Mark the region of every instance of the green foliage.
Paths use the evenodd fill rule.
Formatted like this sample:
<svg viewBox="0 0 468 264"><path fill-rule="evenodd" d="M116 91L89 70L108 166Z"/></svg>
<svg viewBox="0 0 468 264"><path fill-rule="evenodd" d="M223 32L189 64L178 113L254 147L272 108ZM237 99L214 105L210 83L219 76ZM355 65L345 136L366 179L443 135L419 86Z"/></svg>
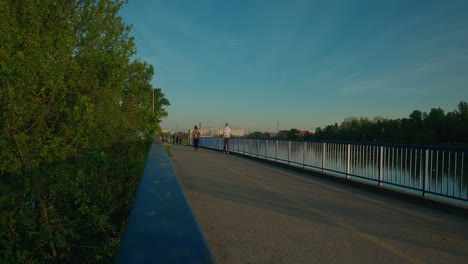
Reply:
<svg viewBox="0 0 468 264"><path fill-rule="evenodd" d="M299 138L299 134L298 136L299 130L295 128L293 128L287 133L287 137L292 139Z"/></svg>
<svg viewBox="0 0 468 264"><path fill-rule="evenodd" d="M128 28L117 15L125 1L111 0L56 1L52 0L0 0L0 26L2 30L0 38L0 212L0 263L77 263L112 262L120 241L120 235L138 184L150 143L141 138L152 139L160 120L168 115L163 108L170 104L159 89L155 93L153 115L153 92L150 83L154 73L153 66L131 58L135 53L135 45Z"/></svg>
<svg viewBox="0 0 468 264"><path fill-rule="evenodd" d="M248 137L253 138L264 138L265 136L265 134L261 132L257 131L255 131L251 133L248 136Z"/></svg>

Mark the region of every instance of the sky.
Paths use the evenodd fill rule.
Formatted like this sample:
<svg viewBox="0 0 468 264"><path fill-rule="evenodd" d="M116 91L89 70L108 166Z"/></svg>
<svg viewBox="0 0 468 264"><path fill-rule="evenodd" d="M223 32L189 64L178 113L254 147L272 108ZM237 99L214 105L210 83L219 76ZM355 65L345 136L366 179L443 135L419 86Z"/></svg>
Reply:
<svg viewBox="0 0 468 264"><path fill-rule="evenodd" d="M161 89L171 104L167 109L168 117L162 121L161 128L173 131L186 131L196 125L222 127L227 122L233 127L243 128L245 132L264 131L273 132L288 129L311 130L340 122L349 117L363 117L406 118L414 110L425 112L438 107L447 112L456 110L460 101L468 102L468 1L464 0L302 0L129 0L120 13L125 23L132 26L131 34L135 39L138 58L154 66L156 72L151 84Z"/></svg>

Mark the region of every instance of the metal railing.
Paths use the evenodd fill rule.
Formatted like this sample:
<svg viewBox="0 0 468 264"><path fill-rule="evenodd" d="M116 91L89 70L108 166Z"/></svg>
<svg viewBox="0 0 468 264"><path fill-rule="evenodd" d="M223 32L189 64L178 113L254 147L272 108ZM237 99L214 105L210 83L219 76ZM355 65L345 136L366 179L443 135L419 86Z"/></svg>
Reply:
<svg viewBox="0 0 468 264"><path fill-rule="evenodd" d="M256 157L306 169L389 188L408 192L415 195L440 199L446 202L468 205L468 148L458 148L406 145L323 141L275 139L231 138L230 143L230 152ZM223 149L223 138L201 138L200 146L217 149Z"/></svg>

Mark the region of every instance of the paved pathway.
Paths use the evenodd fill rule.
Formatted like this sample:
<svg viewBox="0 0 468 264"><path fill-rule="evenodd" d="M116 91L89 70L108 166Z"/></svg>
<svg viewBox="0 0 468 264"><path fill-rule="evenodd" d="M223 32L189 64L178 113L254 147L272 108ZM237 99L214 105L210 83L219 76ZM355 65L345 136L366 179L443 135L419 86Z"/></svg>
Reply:
<svg viewBox="0 0 468 264"><path fill-rule="evenodd" d="M172 162L177 175L181 182L188 200L216 260L218 264L241 263L360 263L442 263L468 263L468 218L369 191L286 169L237 156L207 149L200 149L195 153L191 147L177 145L172 148Z"/></svg>

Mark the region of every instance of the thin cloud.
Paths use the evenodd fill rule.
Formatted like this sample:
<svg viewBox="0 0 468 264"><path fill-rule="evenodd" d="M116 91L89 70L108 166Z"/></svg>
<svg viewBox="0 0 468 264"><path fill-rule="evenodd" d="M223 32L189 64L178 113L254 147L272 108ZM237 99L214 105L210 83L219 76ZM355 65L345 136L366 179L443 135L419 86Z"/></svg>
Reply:
<svg viewBox="0 0 468 264"><path fill-rule="evenodd" d="M213 38L209 40L212 44L216 46L227 47L235 47L246 48L255 46L255 42L253 41L246 40L233 38Z"/></svg>

